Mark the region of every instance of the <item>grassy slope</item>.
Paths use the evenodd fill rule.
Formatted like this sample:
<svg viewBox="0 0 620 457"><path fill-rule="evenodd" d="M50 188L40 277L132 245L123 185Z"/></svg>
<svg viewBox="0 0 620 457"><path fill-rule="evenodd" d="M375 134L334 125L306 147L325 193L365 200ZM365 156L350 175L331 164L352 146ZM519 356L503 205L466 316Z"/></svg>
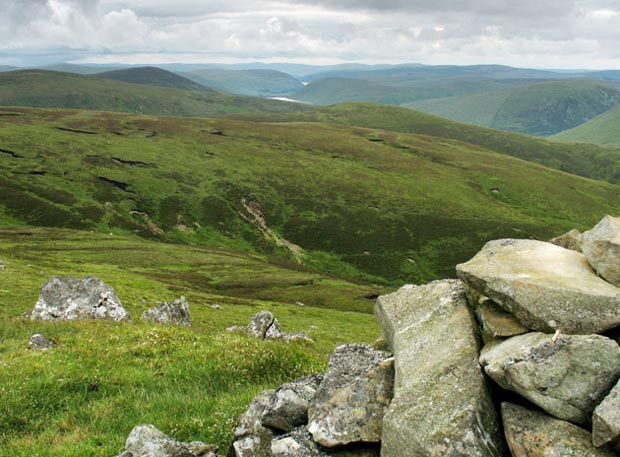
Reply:
<svg viewBox="0 0 620 457"><path fill-rule="evenodd" d="M554 138L565 141L570 141L592 143L620 147L620 107L616 106L603 114L591 120L572 129L561 132L555 135Z"/></svg>
<svg viewBox="0 0 620 457"><path fill-rule="evenodd" d="M290 94L303 87L302 83L294 77L282 72L270 70L239 70L217 69L204 69L183 73L184 76L200 84L218 89L227 92L240 95L255 96L278 96Z"/></svg>
<svg viewBox="0 0 620 457"><path fill-rule="evenodd" d="M142 117L106 113L13 109L14 116L0 116L0 148L15 154L0 153L0 184L5 190L0 196L0 221L36 225L92 228L103 231L125 232L136 231L145 236L181 242L238 248L288 257L288 252L263 238L260 233L240 216L242 198L259 206L270 228L305 249L304 263L343 276L365 278L398 284L454 275L454 264L468 259L489 239L512 236L546 238L575 226L581 229L592 226L602 215L620 210L619 187L572 176L447 138L404 134L364 128L311 123L257 123L242 121ZM329 116L350 108L346 105L317 112ZM388 120L382 107L369 107L382 120ZM364 104L343 116L362 115ZM93 132L89 134L60 130L56 127Z"/></svg>
<svg viewBox="0 0 620 457"><path fill-rule="evenodd" d="M325 370L327 354L342 342L372 342L380 333L371 313L372 301L362 297L382 289L349 283L264 257L239 252L172 245L135 238L66 230L0 227L0 299L0 457L58 457L109 456L119 454L133 425L151 423L182 440L200 440L221 445L222 452L230 441L237 416L258 392L307 373ZM56 274L80 276L94 274L113 286L135 322L118 324L105 322L49 323L19 319L19 315L32 309L43 281ZM262 309L271 309L287 331L306 331L316 343L261 342L223 331L230 325L246 325L252 315ZM141 313L161 300L171 300L183 294L188 298L193 325L190 329L148 324L140 320ZM33 333L41 333L55 340L61 346L45 352L29 352L27 341ZM310 303L320 295L330 308L295 307L295 300ZM346 303L365 312L346 312L335 309ZM222 305L222 311L209 308L212 302Z"/></svg>
<svg viewBox="0 0 620 457"><path fill-rule="evenodd" d="M299 104L237 96L216 92L197 92L135 84L74 74L36 70L25 70L0 74L0 104L18 106L51 107L102 110L152 114L161 114L183 116L202 116L225 113L256 112L280 112L306 109Z"/></svg>
<svg viewBox="0 0 620 457"><path fill-rule="evenodd" d="M122 69L97 73L96 77L126 82L130 83L172 88L177 89L193 91L207 91L211 90L204 86L177 74L155 67L137 67L139 68Z"/></svg>

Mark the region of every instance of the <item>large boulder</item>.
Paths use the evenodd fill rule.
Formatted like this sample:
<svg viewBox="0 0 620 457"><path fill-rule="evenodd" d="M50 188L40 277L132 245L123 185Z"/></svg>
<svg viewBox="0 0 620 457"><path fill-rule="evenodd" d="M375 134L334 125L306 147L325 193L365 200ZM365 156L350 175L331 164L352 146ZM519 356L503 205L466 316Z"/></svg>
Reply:
<svg viewBox="0 0 620 457"><path fill-rule="evenodd" d="M269 406L275 390L267 390L263 392L252 401L245 412L240 416L234 434L234 440L228 453L229 456L236 457L271 457L271 441L275 435L273 430L262 425L262 417L264 413Z"/></svg>
<svg viewBox="0 0 620 457"><path fill-rule="evenodd" d="M272 396L268 405L263 412L261 419L262 425L283 432L290 432L299 426L306 425L308 421L308 411L310 403L313 399L323 379L322 375L311 376L313 375L300 378L292 382L286 383L279 387Z"/></svg>
<svg viewBox="0 0 620 457"><path fill-rule="evenodd" d="M583 234L581 248L588 261L600 276L616 286L620 287L620 218L608 216L606 216L592 229Z"/></svg>
<svg viewBox="0 0 620 457"><path fill-rule="evenodd" d="M518 393L555 417L580 424L588 423L593 410L617 381L620 376L620 348L614 340L598 335L562 335L553 342L553 335L541 333L530 333L513 337L499 344L486 346L479 359L487 374L503 388Z"/></svg>
<svg viewBox="0 0 620 457"><path fill-rule="evenodd" d="M275 319L272 313L268 311L264 310L253 316L246 328L248 335L258 338L265 339L267 333L269 329L273 324Z"/></svg>
<svg viewBox="0 0 620 457"><path fill-rule="evenodd" d="M181 296L180 298L172 302L164 302L160 304L160 306L148 309L142 315L143 320L149 321L157 323L190 326L191 324L189 310L189 305L185 297Z"/></svg>
<svg viewBox="0 0 620 457"><path fill-rule="evenodd" d="M125 452L119 456L134 457L216 457L217 447L198 442L185 443L176 441L157 429L152 425L139 425L132 430L126 441L125 448Z"/></svg>
<svg viewBox="0 0 620 457"><path fill-rule="evenodd" d="M619 382L595 409L592 416L592 440L594 445L598 447L612 442L618 449L620 442L620 384Z"/></svg>
<svg viewBox="0 0 620 457"><path fill-rule="evenodd" d="M381 438L382 422L393 393L393 360L388 352L374 350L370 345L350 344L337 347L330 359L328 369L310 407L308 429L317 443L327 447L341 446L359 442L379 442Z"/></svg>
<svg viewBox="0 0 620 457"><path fill-rule="evenodd" d="M42 286L39 299L30 314L32 320L69 320L92 319L110 319L116 321L122 321L130 319L130 315L122 305L113 288L105 284L101 279L91 276L80 279L67 276L53 276Z"/></svg>
<svg viewBox="0 0 620 457"><path fill-rule="evenodd" d="M603 331L620 325L620 290L598 277L582 254L540 241L503 239L488 242L479 253L468 262L457 266L457 275L471 287L491 299L514 316L529 329L546 332L560 329L567 333L591 334Z"/></svg>
<svg viewBox="0 0 620 457"><path fill-rule="evenodd" d="M616 455L608 448L595 448L591 441L591 434L585 430L575 425L549 416L543 413L529 410L523 407L509 403L502 403L502 415L506 439L513 457L612 457Z"/></svg>
<svg viewBox="0 0 620 457"><path fill-rule="evenodd" d="M395 383L394 396L383 422L381 455L386 457L435 456L454 457L458 456L483 457L498 457L502 455L503 447L497 416L480 367L477 361L479 345L477 325L467 304L463 284L457 280L435 281L423 286L406 286L391 294L379 297L375 306L375 315L395 356Z"/></svg>

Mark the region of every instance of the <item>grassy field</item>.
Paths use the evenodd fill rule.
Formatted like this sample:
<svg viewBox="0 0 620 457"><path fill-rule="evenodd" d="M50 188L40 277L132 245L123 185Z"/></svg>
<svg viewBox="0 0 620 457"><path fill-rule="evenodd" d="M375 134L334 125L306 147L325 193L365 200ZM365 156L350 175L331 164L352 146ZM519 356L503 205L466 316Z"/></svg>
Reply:
<svg viewBox="0 0 620 457"><path fill-rule="evenodd" d="M564 141L592 143L616 147L620 147L620 107L616 106L608 111L593 119L572 129L558 133L553 138Z"/></svg>
<svg viewBox="0 0 620 457"><path fill-rule="evenodd" d="M606 214L619 212L619 187L562 173L463 142L426 134L414 135L374 129L313 122L263 123L225 119L195 119L165 118L78 111L12 109L0 116L0 186L0 223L88 229L106 233L137 233L147 238L197 245L218 246L298 260L311 267L343 277L393 285L454 276L454 264L467 260L489 239L505 237L549 238L573 227L583 229L591 226ZM340 112L363 117L366 110L375 109L375 119L389 120L382 107L344 105L316 113L334 117ZM276 240L297 244L302 251L290 250Z"/></svg>
<svg viewBox="0 0 620 457"><path fill-rule="evenodd" d="M101 110L137 113L142 114L154 114L195 117L229 113L258 112L285 112L307 109L304 105L259 98L236 96L204 88L199 91L193 91L131 83L109 79L60 72L37 70L22 70L18 71L0 73L0 105ZM130 73L134 70L121 70L122 74Z"/></svg>
<svg viewBox="0 0 620 457"><path fill-rule="evenodd" d="M111 456L121 452L128 432L138 423L151 423L180 440L199 440L220 445L223 451L231 440L236 418L258 392L301 375L325 370L327 357L336 345L346 342L372 342L381 334L371 313L373 300L364 297L387 291L380 287L343 281L283 261L234 251L165 244L131 237L56 229L1 227L0 236L0 318L0 457ZM132 323L90 322L59 323L35 322L19 317L34 307L40 286L52 275L97 275L113 287L132 316ZM254 340L243 335L224 332L229 325L246 325L252 315L263 309L272 310L286 331L306 331L316 342L285 343ZM190 301L191 329L151 324L140 321L141 313L161 300L169 301L183 294ZM30 351L27 342L33 333L42 333L60 345L44 352ZM295 306L295 301L305 302L306 307ZM223 310L210 308L216 302Z"/></svg>

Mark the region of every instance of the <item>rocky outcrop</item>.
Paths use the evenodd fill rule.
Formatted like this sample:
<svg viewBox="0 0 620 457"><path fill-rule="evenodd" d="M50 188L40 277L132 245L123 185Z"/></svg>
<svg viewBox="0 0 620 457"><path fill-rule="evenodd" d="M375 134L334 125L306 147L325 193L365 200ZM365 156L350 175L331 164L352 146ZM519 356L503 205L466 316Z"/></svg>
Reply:
<svg viewBox="0 0 620 457"><path fill-rule="evenodd" d="M266 390L254 399L250 404L248 408L239 418L237 426L234 433L234 440L228 455L234 457L271 457L271 442L275 435L274 431L262 424L262 416L269 407L271 402L271 397L275 394L275 390Z"/></svg>
<svg viewBox="0 0 620 457"><path fill-rule="evenodd" d="M609 443L615 444L616 450L620 451L620 384L619 382L596 408L592 416L592 441L595 446L599 447Z"/></svg>
<svg viewBox="0 0 620 457"><path fill-rule="evenodd" d="M393 395L393 360L388 352L378 351L367 345L345 345L337 348L331 356L328 369L310 407L308 429L316 442L326 447L342 446L352 443L371 443L380 441L383 418Z"/></svg>
<svg viewBox="0 0 620 457"><path fill-rule="evenodd" d="M147 321L164 324L170 324L187 326L191 325L189 309L189 305L185 297L183 296L172 302L164 302L160 304L160 306L148 309L142 315L142 319Z"/></svg>
<svg viewBox="0 0 620 457"><path fill-rule="evenodd" d="M110 319L116 321L130 320L130 315L122 305L113 288L107 285L101 279L91 276L81 279L65 276L53 276L42 286L39 299L30 314L30 318L34 320L69 320L92 319Z"/></svg>
<svg viewBox="0 0 620 457"><path fill-rule="evenodd" d="M217 447L200 442L193 442L189 443L179 442L171 438L160 431L152 425L139 425L132 430L126 441L125 448L125 452L116 457L217 457Z"/></svg>
<svg viewBox="0 0 620 457"><path fill-rule="evenodd" d="M549 416L543 413L530 410L512 403L502 403L502 415L506 439L513 457L612 457L616 455L608 448L595 448L592 443L591 433L575 425Z"/></svg>
<svg viewBox="0 0 620 457"><path fill-rule="evenodd" d="M586 334L598 333L620 325L620 290L597 276L582 254L540 241L504 239L488 242L475 257L466 263L457 266L457 275L471 287L491 299L516 318L526 327L532 330L550 332L560 329L567 333Z"/></svg>
<svg viewBox="0 0 620 457"><path fill-rule="evenodd" d="M592 229L583 233L581 246L582 250L588 261L600 276L615 286L620 287L620 218L606 216Z"/></svg>
<svg viewBox="0 0 620 457"><path fill-rule="evenodd" d="M29 340L29 344L32 350L46 350L51 348L56 345L53 341L40 334L33 334Z"/></svg>
<svg viewBox="0 0 620 457"><path fill-rule="evenodd" d="M395 355L395 384L394 397L383 422L381 455L386 457L431 456L501 456L503 447L497 416L481 369L477 362L479 345L477 326L465 298L465 291L461 281L448 280L435 282L422 286L406 286L394 293L379 297L375 306L375 315Z"/></svg>
<svg viewBox="0 0 620 457"><path fill-rule="evenodd" d="M480 361L487 374L503 388L516 392L555 417L580 424L587 424L595 407L616 382L620 376L620 348L614 340L598 335L562 335L554 341L552 335L540 333L530 333L513 337L499 344L483 348Z"/></svg>

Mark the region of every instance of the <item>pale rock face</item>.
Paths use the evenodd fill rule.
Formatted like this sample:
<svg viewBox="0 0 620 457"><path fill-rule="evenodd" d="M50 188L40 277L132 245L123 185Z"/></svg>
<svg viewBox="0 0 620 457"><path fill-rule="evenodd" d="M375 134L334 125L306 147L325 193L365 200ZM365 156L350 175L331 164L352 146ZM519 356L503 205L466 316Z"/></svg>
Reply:
<svg viewBox="0 0 620 457"><path fill-rule="evenodd" d="M186 443L176 441L160 431L152 425L139 425L132 430L126 441L125 448L125 452L119 456L144 457L216 457L217 447L198 442Z"/></svg>
<svg viewBox="0 0 620 457"><path fill-rule="evenodd" d="M619 382L595 409L592 418L592 440L594 445L598 447L602 446L608 443L612 443L616 444L620 435L620 384Z"/></svg>
<svg viewBox="0 0 620 457"><path fill-rule="evenodd" d="M189 309L189 304L183 295L180 298L170 303L168 302L163 302L160 306L146 310L142 315L142 319L145 320L157 323L189 326L191 325Z"/></svg>
<svg viewBox="0 0 620 457"><path fill-rule="evenodd" d="M555 417L580 424L588 423L593 410L620 377L620 348L614 340L598 335L562 335L553 343L553 335L538 333L529 333L524 335L516 336L498 344L486 345L480 357L480 362L488 375L504 389L516 392Z"/></svg>
<svg viewBox="0 0 620 457"><path fill-rule="evenodd" d="M394 396L383 422L381 455L385 457L435 456L450 457L500 457L504 453L497 416L480 367L477 362L479 345L478 328L466 301L464 286L459 280L434 281L424 286L406 286L391 294L379 297L375 306L375 314L387 341L395 354L395 381Z"/></svg>
<svg viewBox="0 0 620 457"><path fill-rule="evenodd" d="M582 250L588 261L600 276L615 286L620 287L620 218L608 216L606 216L592 229L584 233L582 237Z"/></svg>
<svg viewBox="0 0 620 457"><path fill-rule="evenodd" d="M363 442L370 443L380 441L383 417L391 400L393 389L393 360L388 352L378 351L367 345L351 344L337 347L330 359L329 367L321 384L310 406L308 429L317 443L327 447L331 447Z"/></svg>
<svg viewBox="0 0 620 457"><path fill-rule="evenodd" d="M268 330L272 325L275 319L272 313L268 311L262 311L254 315L247 327L247 332L250 336L259 338L264 339Z"/></svg>
<svg viewBox="0 0 620 457"><path fill-rule="evenodd" d="M616 455L608 448L595 448L592 443L591 433L573 424L552 417L540 412L532 411L520 406L509 403L502 403L502 416L504 423L505 435L513 457L612 457Z"/></svg>
<svg viewBox="0 0 620 457"><path fill-rule="evenodd" d="M129 314L123 307L113 288L108 286L98 278L90 276L81 279L64 276L53 276L42 286L39 299L29 316L34 320L70 320L93 319L108 319L116 321L130 320Z"/></svg>
<svg viewBox="0 0 620 457"><path fill-rule="evenodd" d="M566 333L579 334L599 333L620 325L620 290L598 277L582 254L540 241L503 239L489 242L472 260L457 266L457 275L472 288L489 298L515 317L526 327L531 330L550 332L560 329Z"/></svg>

